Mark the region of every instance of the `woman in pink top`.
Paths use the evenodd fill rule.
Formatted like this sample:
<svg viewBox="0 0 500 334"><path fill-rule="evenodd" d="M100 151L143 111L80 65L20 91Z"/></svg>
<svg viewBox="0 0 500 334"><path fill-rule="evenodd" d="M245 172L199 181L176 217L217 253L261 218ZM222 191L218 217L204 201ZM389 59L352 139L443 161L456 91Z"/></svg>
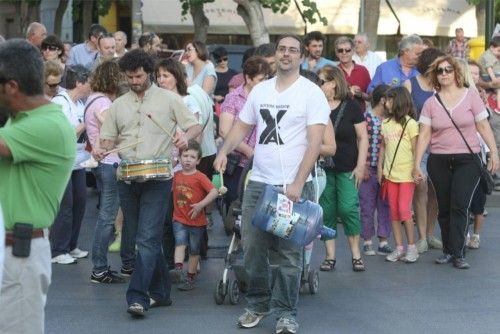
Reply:
<svg viewBox="0 0 500 334"><path fill-rule="evenodd" d="M243 108L249 94L255 85L266 79L270 73L270 67L263 57L253 56L248 59L243 65L243 71L244 83L226 95L225 99L221 106L221 112L219 120L219 134L224 139L238 119L238 115ZM251 133L247 134L244 140L233 153L240 156L240 161L232 173L225 173L224 178L224 184L228 190L224 198L227 209L231 203L238 198L238 185L243 169L253 155L253 151L256 141L256 134L254 128Z"/></svg>
<svg viewBox="0 0 500 334"><path fill-rule="evenodd" d="M99 195L99 209L92 248L92 256L93 268L90 280L95 283L124 283L124 279L109 269L107 258L108 247L114 232L114 225L119 206L118 190L116 176L116 170L120 159L117 153L112 153L99 162L98 166L92 170L95 176ZM105 61L96 68L91 77L91 84L92 94L87 98L85 108L85 124L89 141L93 148L97 148L99 141L99 132L107 111L118 94L120 83L124 81L124 77L117 63L113 61ZM129 247L122 247L126 254L133 260L135 256L135 242L129 243Z"/></svg>
<svg viewBox="0 0 500 334"><path fill-rule="evenodd" d="M497 170L499 162L498 153L492 132L487 119L488 114L479 94L475 89L468 89L464 87L464 77L460 67L452 56L443 56L436 59L430 66L428 71L433 85L447 110L443 107L435 96L428 99L424 104L420 118L420 131L417 146L414 173L416 183L424 181L424 175L420 167L422 157L430 142L431 147L428 162L428 175L436 191L439 212L438 219L441 230L443 245L443 254L435 262L439 264L452 263L458 269L469 269L469 264L465 261L466 235L469 212L469 207L475 188L479 185L480 173L478 165L479 161L476 153L480 152L480 146L476 131L483 137L491 152L491 158L488 162L488 168L492 173ZM449 114L460 129L464 137L474 154L471 154L464 141L450 119Z"/></svg>

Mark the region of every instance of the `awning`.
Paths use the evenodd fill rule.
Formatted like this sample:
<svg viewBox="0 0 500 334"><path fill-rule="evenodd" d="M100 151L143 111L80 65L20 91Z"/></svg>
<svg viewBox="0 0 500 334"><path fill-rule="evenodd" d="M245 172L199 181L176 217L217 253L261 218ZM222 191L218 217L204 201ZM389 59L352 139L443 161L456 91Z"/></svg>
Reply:
<svg viewBox="0 0 500 334"><path fill-rule="evenodd" d="M429 36L454 36L455 27L463 27L467 36L476 36L477 32L475 13L475 7L470 5L464 0L435 0L431 2L427 0L390 0L392 5L401 22L401 34L415 34ZM143 4L142 11L143 16L144 30L154 31L160 33L194 33L192 18L188 13L184 19L181 15L181 3L177 0L142 0ZM328 34L353 34L357 33L360 0L316 0L320 12L327 18L329 23L326 27L319 23L308 25L308 31L318 30ZM217 0L204 5L205 14L210 21L209 34L249 34L242 19L236 12L236 3L231 0ZM270 34L293 33L302 34L304 30L304 24L292 0L292 6L283 14L275 14L269 9L264 9L264 20ZM378 35L394 35L397 31L398 23L385 1L381 0L381 6Z"/></svg>

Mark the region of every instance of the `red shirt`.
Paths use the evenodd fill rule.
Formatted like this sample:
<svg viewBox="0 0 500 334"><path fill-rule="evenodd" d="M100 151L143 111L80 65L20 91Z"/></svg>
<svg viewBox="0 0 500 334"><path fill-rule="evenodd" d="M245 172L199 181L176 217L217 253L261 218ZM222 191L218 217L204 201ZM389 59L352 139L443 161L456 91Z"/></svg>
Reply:
<svg viewBox="0 0 500 334"><path fill-rule="evenodd" d="M343 73L346 80L349 86L359 86L362 92L366 93L368 86L371 81L370 75L366 67L357 64L353 62L354 66L349 76L342 66L339 62L338 68L339 67ZM360 104L363 112L366 110L366 105L363 99L359 97L355 97L356 101Z"/></svg>
<svg viewBox="0 0 500 334"><path fill-rule="evenodd" d="M179 171L174 174L173 183L173 206L174 204L173 220L189 226L206 226L207 222L204 210L201 211L195 219L191 219L188 213L191 209L191 205L202 201L214 187L210 180L202 173L198 171L191 175L186 175L181 171Z"/></svg>
<svg viewBox="0 0 500 334"><path fill-rule="evenodd" d="M368 86L371 82L370 75L366 67L357 64L353 62L354 66L349 76L341 64L338 65L344 74L346 80L350 86L359 86L362 92L366 93Z"/></svg>

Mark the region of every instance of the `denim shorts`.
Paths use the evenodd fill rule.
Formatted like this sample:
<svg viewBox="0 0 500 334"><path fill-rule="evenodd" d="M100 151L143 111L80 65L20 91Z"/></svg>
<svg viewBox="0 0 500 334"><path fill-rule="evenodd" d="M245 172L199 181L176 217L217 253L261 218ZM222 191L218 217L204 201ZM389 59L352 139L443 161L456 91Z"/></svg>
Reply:
<svg viewBox="0 0 500 334"><path fill-rule="evenodd" d="M200 245L204 232L206 228L205 226L197 227L199 226L189 226L176 221L173 221L173 229L175 240L175 246L189 246L189 254L195 256L200 254Z"/></svg>

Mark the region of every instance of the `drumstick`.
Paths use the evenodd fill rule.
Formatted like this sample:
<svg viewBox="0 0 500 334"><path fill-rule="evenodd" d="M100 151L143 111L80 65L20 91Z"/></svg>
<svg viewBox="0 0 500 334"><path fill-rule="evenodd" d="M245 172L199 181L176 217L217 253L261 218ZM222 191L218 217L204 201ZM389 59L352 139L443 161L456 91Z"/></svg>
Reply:
<svg viewBox="0 0 500 334"><path fill-rule="evenodd" d="M164 132L174 141L175 141L175 139L173 135L159 123L153 118L152 114L147 114L147 117L157 126Z"/></svg>
<svg viewBox="0 0 500 334"><path fill-rule="evenodd" d="M219 189L219 193L220 195L224 195L227 191L227 189L224 185L223 178L223 172L224 171L220 170L220 177L221 185Z"/></svg>
<svg viewBox="0 0 500 334"><path fill-rule="evenodd" d="M142 141L144 140L138 140L136 143L132 143L124 146L113 149L105 152L104 155L106 155L117 152L121 150L136 146L140 143L144 142Z"/></svg>

